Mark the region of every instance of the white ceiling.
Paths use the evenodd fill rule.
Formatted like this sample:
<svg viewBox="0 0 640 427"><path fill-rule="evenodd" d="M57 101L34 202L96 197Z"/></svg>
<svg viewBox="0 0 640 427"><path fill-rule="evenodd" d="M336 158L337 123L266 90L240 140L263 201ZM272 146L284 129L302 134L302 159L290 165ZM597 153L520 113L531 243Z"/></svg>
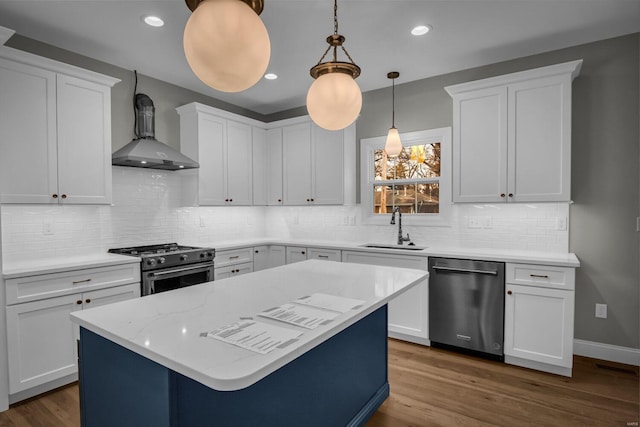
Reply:
<svg viewBox="0 0 640 427"><path fill-rule="evenodd" d="M357 80L363 92L389 86L386 73L397 69L401 74L397 84L455 71L640 31L640 0L338 0L339 33L346 37L345 47L363 72ZM327 46L324 38L333 33L333 0L266 0L262 18L270 35L272 52L268 71L280 75L276 81L262 80L249 90L234 94L222 93L209 88L199 81L188 67L182 49L182 33L190 12L183 0L91 0L79 1L39 0L0 0L0 25L15 30L18 34L41 41L193 90L262 114L268 114L304 105L307 90L312 82L308 69L317 63ZM166 24L160 30L145 25L140 18L152 13L163 18ZM410 29L419 24L430 24L434 30L423 37L411 36Z"/></svg>

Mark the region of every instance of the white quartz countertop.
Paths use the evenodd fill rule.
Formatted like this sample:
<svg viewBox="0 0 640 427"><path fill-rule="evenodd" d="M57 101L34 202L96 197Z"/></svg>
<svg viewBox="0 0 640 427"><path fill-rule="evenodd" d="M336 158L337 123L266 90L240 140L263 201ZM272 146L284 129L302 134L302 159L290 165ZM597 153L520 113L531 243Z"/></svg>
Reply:
<svg viewBox="0 0 640 427"><path fill-rule="evenodd" d="M17 263L3 264L2 275L4 279L9 279L31 275L36 275L54 273L66 271L115 265L133 263L140 263L140 258L138 257L106 253L101 253L86 255L55 258L35 259Z"/></svg>
<svg viewBox="0 0 640 427"><path fill-rule="evenodd" d="M72 321L122 346L216 390L225 391L242 389L251 385L330 338L387 303L391 299L428 277L427 271L314 260L309 260L254 273L207 283L72 313ZM311 330L277 321L254 316L260 312L315 293L321 293L365 301L363 305L340 315L327 324ZM284 348L278 348L264 355L201 335L237 321L241 318L252 317L260 321L304 332L298 341Z"/></svg>
<svg viewBox="0 0 640 427"><path fill-rule="evenodd" d="M203 246L212 247L218 250L232 249L250 246L271 245L297 246L359 251L376 253L421 256L459 258L491 261L536 264L554 266L579 267L580 262L574 253L564 253L503 249L431 246L427 244L417 243L418 246L426 248L421 250L410 250L406 243L398 249L378 248L367 248L362 246L366 244L384 244L396 247L399 246L389 242L364 242L324 241L292 239L262 238L263 239L248 240L216 241L196 244L192 246Z"/></svg>

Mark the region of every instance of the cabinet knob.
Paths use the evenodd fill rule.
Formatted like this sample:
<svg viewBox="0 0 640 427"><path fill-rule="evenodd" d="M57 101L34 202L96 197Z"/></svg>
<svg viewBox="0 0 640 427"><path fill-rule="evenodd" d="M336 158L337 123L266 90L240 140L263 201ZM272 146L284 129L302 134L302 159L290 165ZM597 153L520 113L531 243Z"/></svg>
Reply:
<svg viewBox="0 0 640 427"><path fill-rule="evenodd" d="M77 305L81 305L82 304L82 300L77 300L76 303Z"/></svg>
<svg viewBox="0 0 640 427"><path fill-rule="evenodd" d="M306 201L309 202L310 200L311 199L307 198Z"/></svg>
<svg viewBox="0 0 640 427"><path fill-rule="evenodd" d="M67 197L67 195L66 194L62 194L61 197L62 199L66 199Z"/></svg>
<svg viewBox="0 0 640 427"><path fill-rule="evenodd" d="M513 197L513 195L514 194L510 193L509 192L508 197Z"/></svg>
<svg viewBox="0 0 640 427"><path fill-rule="evenodd" d="M234 199L229 199L229 202L232 202L233 200Z"/></svg>
<svg viewBox="0 0 640 427"><path fill-rule="evenodd" d="M305 253L305 251L303 251L300 253L304 255Z"/></svg>
<svg viewBox="0 0 640 427"><path fill-rule="evenodd" d="M87 299L84 301L88 304L89 303L91 303L91 299L87 298L89 299Z"/></svg>
<svg viewBox="0 0 640 427"><path fill-rule="evenodd" d="M229 199L225 199L225 202L229 202Z"/></svg>
<svg viewBox="0 0 640 427"><path fill-rule="evenodd" d="M52 196L55 200L56 198L57 200L58 196L57 194L53 194Z"/></svg>
<svg viewBox="0 0 640 427"><path fill-rule="evenodd" d="M502 198L506 197L505 196L505 193L501 193L500 196Z"/></svg>
<svg viewBox="0 0 640 427"><path fill-rule="evenodd" d="M512 291L510 290L508 290L507 293L508 295L512 295Z"/></svg>
<svg viewBox="0 0 640 427"><path fill-rule="evenodd" d="M277 200L279 203L283 201L280 199Z"/></svg>
<svg viewBox="0 0 640 427"><path fill-rule="evenodd" d="M255 250L256 255L258 252L259 254L259 250Z"/></svg>
<svg viewBox="0 0 640 427"><path fill-rule="evenodd" d="M312 201L310 202L314 202L314 199L313 198L309 199Z"/></svg>

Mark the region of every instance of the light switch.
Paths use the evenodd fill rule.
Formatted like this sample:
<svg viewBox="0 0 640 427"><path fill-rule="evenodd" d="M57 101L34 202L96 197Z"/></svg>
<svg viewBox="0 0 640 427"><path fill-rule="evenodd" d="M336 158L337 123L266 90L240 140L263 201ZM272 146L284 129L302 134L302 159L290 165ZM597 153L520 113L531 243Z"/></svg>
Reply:
<svg viewBox="0 0 640 427"><path fill-rule="evenodd" d="M595 304L595 317L598 318L607 318L607 305L605 304Z"/></svg>

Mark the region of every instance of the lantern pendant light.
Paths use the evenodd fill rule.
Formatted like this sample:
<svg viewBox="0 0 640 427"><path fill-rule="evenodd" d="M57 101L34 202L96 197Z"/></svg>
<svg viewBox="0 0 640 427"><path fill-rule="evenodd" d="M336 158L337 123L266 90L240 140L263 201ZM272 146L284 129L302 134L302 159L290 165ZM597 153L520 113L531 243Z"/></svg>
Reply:
<svg viewBox="0 0 640 427"><path fill-rule="evenodd" d="M403 147L401 142L399 133L395 125L395 87L394 83L395 79L399 77L399 72L393 72L387 73L387 77L392 80L392 126L389 130L385 146L385 151L389 157L397 157L402 151Z"/></svg>
<svg viewBox="0 0 640 427"><path fill-rule="evenodd" d="M309 89L306 103L308 112L312 120L320 127L329 130L339 130L345 128L355 121L359 114L362 106L362 95L359 87L355 80L361 73L360 67L355 64L343 45L345 37L338 34L337 5L337 0L334 0L334 34L327 37L328 47L316 65L310 69L310 74L315 80ZM342 62L337 60L337 47L341 47L350 62ZM333 61L321 62L333 47Z"/></svg>
<svg viewBox="0 0 640 427"><path fill-rule="evenodd" d="M185 27L183 41L185 56L191 69L201 81L214 89L224 92L239 92L247 89L256 84L262 77L269 63L270 55L270 42L267 30L259 16L263 9L263 0L185 0L187 7L193 12Z"/></svg>

